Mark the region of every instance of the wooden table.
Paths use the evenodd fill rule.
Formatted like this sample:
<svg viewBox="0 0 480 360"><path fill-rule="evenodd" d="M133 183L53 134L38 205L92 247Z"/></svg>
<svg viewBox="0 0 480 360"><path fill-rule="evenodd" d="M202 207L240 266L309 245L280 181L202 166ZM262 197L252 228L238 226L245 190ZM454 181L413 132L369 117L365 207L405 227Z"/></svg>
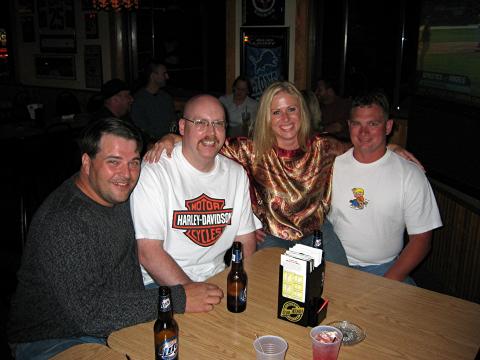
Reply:
<svg viewBox="0 0 480 360"><path fill-rule="evenodd" d="M104 345L98 344L89 343L85 343L71 347L50 359L55 360L125 360L126 358L125 354L122 354Z"/></svg>
<svg viewBox="0 0 480 360"><path fill-rule="evenodd" d="M338 359L470 359L474 359L480 345L480 305L459 299L365 273L332 263L327 263L324 297L330 300L327 316L323 323L339 320L348 320L357 324L366 330L367 335L365 341L353 346L342 346ZM233 314L226 309L226 299L211 312L198 314L175 314L180 330L180 356L182 360L197 359L255 359L255 354L252 344L255 334L269 334L281 336L288 341L287 360L311 359L310 329L278 319L276 315L277 307L278 274L281 249L272 248L260 251L244 261L249 278L247 310L243 313ZM153 321L123 329L111 334L107 341L110 347L135 359L154 359ZM225 289L228 269L209 280Z"/></svg>

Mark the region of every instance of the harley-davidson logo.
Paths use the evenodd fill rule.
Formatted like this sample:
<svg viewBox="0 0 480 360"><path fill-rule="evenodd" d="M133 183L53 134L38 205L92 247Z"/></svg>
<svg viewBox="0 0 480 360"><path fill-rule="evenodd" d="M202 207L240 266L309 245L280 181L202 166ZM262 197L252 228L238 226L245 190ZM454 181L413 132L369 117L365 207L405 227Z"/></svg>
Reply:
<svg viewBox="0 0 480 360"><path fill-rule="evenodd" d="M184 234L195 243L203 247L209 247L216 243L222 234L226 226L231 224L231 218L233 209L224 209L225 204L225 200L212 198L204 194L196 198L185 201L185 206L188 210L173 211L173 222L172 227L176 229L182 229L186 230Z"/></svg>

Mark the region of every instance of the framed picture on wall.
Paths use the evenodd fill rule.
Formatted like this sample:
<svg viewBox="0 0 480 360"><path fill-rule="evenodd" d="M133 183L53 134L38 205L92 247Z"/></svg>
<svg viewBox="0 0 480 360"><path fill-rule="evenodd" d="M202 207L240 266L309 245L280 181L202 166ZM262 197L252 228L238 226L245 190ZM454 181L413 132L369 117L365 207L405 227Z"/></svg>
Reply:
<svg viewBox="0 0 480 360"><path fill-rule="evenodd" d="M243 0L243 6L242 17L243 19L242 24L248 26L277 25L284 25L285 21L285 0Z"/></svg>
<svg viewBox="0 0 480 360"><path fill-rule="evenodd" d="M41 33L75 33L75 16L73 0L37 0L38 14L38 24Z"/></svg>
<svg viewBox="0 0 480 360"><path fill-rule="evenodd" d="M18 6L17 10L19 14L24 15L30 15L34 13L34 0L17 0L17 6Z"/></svg>
<svg viewBox="0 0 480 360"><path fill-rule="evenodd" d="M76 53L76 42L75 19L74 5L73 0L37 0L38 16L38 22L40 45L40 52L61 53Z"/></svg>
<svg viewBox="0 0 480 360"><path fill-rule="evenodd" d="M102 54L100 45L85 45L84 55L85 77L85 86L88 88L100 89L102 85L103 81L102 66Z"/></svg>
<svg viewBox="0 0 480 360"><path fill-rule="evenodd" d="M63 53L76 53L76 43L75 34L40 34L40 52Z"/></svg>
<svg viewBox="0 0 480 360"><path fill-rule="evenodd" d="M288 80L288 32L289 28L284 27L264 28L241 27L241 73L249 78L252 88L251 96L256 99L260 97L266 87L275 81Z"/></svg>
<svg viewBox="0 0 480 360"><path fill-rule="evenodd" d="M66 80L72 80L76 79L75 56L71 55L35 55L35 65L36 77L39 78L59 79Z"/></svg>
<svg viewBox="0 0 480 360"><path fill-rule="evenodd" d="M87 39L97 39L98 37L98 24L97 13L93 12L86 12L84 14L85 34Z"/></svg>
<svg viewBox="0 0 480 360"><path fill-rule="evenodd" d="M35 42L35 34L34 21L34 17L32 16L21 16L20 19L21 26L22 32L22 38L23 42L28 43Z"/></svg>

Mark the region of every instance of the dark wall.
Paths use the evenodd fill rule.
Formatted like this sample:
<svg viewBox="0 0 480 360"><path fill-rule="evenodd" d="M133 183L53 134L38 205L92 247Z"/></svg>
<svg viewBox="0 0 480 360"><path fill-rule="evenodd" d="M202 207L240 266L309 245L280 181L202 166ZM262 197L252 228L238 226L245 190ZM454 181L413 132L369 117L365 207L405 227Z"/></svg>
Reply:
<svg viewBox="0 0 480 360"><path fill-rule="evenodd" d="M428 175L468 195L480 200L480 183L477 176L479 160L478 142L476 138L480 131L480 109L470 106L448 102L438 99L415 96L410 109L410 115L408 129L407 148L415 154L421 160L425 167Z"/></svg>
<svg viewBox="0 0 480 360"><path fill-rule="evenodd" d="M383 89L392 101L395 97L395 92L399 93L399 102L403 102L411 94L415 71L420 3L403 0L385 1L377 0L355 1L351 0L335 1L322 0L315 3L317 20L316 38L315 63L313 74L315 78L322 77L332 78L338 82L338 90L342 96L354 96L360 93L374 89ZM344 57L344 42L347 50ZM313 78L311 85L315 86Z"/></svg>

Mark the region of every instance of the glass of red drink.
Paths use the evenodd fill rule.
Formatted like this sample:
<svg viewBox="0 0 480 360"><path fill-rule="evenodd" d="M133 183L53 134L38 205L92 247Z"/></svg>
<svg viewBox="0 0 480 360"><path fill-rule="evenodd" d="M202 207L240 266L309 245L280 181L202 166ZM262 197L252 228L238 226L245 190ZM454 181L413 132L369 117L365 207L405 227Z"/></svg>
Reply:
<svg viewBox="0 0 480 360"><path fill-rule="evenodd" d="M342 341L343 335L341 331L334 327L321 325L315 327L311 329L310 335L312 342L313 356L313 360L336 360L339 352Z"/></svg>

